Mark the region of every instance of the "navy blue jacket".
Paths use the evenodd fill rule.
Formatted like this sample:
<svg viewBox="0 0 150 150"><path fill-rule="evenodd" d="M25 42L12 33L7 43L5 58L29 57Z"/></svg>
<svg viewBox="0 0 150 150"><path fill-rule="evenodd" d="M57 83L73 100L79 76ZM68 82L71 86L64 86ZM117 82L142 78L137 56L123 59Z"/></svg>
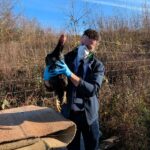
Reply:
<svg viewBox="0 0 150 150"><path fill-rule="evenodd" d="M93 56L89 58L88 65L87 74L86 72L85 78L83 81L81 78L81 81L77 88L78 88L78 91L80 91L83 98L85 111L87 121L89 125L93 123L98 117L99 104L99 100L98 93L99 95L99 90L101 86L104 74L104 67L102 63L93 55ZM74 86L70 80L69 81L67 89L67 104L64 104L62 107L62 114L65 116L63 117L69 118L72 102L72 94L73 86ZM77 48L72 51L66 54L65 57L65 61L68 66L73 73L75 68L74 59L76 58L77 54Z"/></svg>

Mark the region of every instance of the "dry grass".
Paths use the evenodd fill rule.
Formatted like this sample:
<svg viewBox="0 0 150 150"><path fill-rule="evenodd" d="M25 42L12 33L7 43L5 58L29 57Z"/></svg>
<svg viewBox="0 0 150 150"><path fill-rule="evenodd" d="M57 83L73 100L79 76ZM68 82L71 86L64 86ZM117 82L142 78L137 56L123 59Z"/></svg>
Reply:
<svg viewBox="0 0 150 150"><path fill-rule="evenodd" d="M150 79L150 24L149 17L145 16L139 24L143 26L136 27L139 19L133 18L132 28L129 28L126 24L127 22L113 18L105 24L105 20L99 19L98 21L98 25L102 39L97 52L97 56L103 61L106 69L106 77L100 92L100 104L101 124L104 137L108 137L112 135L117 135L121 137L122 143L122 148L119 149L144 150L149 149L150 141L149 127L150 121ZM2 109L32 104L41 106L56 107L53 105L54 97L54 93L47 93L43 85L42 74L45 63L44 59L47 53L53 49L59 36L51 29L42 29L36 21L31 21L20 18L16 20L11 11L3 16L0 14L2 19L0 19L0 107ZM69 39L66 45L66 52L74 46L75 44L73 37L69 34ZM5 18L5 24L3 23Z"/></svg>

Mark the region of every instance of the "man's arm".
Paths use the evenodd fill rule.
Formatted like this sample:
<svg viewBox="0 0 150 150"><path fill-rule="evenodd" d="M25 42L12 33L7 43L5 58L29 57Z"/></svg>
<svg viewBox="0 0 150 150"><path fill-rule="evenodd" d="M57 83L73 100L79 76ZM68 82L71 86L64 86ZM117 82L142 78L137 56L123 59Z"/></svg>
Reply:
<svg viewBox="0 0 150 150"><path fill-rule="evenodd" d="M90 97L96 95L101 85L104 75L104 67L102 63L98 62L96 66L93 68L95 68L92 72L92 77L90 74L90 77L88 81L86 81L78 77L78 76L71 72L67 65L66 65L64 61L59 61L55 63L57 64L56 65L60 68L57 68L53 70L49 71L49 74L52 76L59 75L57 74L62 74L66 75L77 88L77 89L80 93L86 97Z"/></svg>
<svg viewBox="0 0 150 150"><path fill-rule="evenodd" d="M76 75L73 73L72 72L70 79L71 81L74 85L76 88L80 83L81 79Z"/></svg>
<svg viewBox="0 0 150 150"><path fill-rule="evenodd" d="M90 97L96 94L97 94L97 92L101 86L103 80L104 74L104 67L102 63L98 63L100 64L98 65L93 73L92 77L90 77L90 81L86 81L84 80L79 78L78 76L73 73L72 73L70 78L71 82L75 85L80 93L86 97Z"/></svg>

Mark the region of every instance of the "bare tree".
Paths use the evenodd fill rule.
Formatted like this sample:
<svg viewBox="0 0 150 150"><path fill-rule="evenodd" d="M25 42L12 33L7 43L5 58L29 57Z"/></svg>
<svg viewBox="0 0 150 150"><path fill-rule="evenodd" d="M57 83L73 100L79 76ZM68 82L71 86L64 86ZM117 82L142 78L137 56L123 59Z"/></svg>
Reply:
<svg viewBox="0 0 150 150"><path fill-rule="evenodd" d="M13 11L14 11L15 5L17 2L17 0L0 0L0 30L1 30L0 34L0 38L1 42L3 39L4 41L9 39L12 34L12 33L16 26L16 17Z"/></svg>
<svg viewBox="0 0 150 150"><path fill-rule="evenodd" d="M80 9L79 7L77 10L77 3L76 5L75 0L71 0L69 6L69 8L66 14L67 18L67 27L69 28L67 28L71 34L76 36L77 34L78 36L81 31L81 27L82 28L86 26L86 17L87 17L89 13L89 9L87 7Z"/></svg>

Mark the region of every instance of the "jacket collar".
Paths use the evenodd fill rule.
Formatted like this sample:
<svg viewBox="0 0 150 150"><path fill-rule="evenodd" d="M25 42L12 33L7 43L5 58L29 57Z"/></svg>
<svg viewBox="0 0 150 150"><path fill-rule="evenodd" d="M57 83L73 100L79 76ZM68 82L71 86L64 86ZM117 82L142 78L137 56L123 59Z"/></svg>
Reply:
<svg viewBox="0 0 150 150"><path fill-rule="evenodd" d="M71 70L73 70L75 66L75 59L77 56L78 51L78 47L76 47L75 49L74 47L74 51L73 49L70 56L69 56L71 61L70 62L70 66ZM89 65L88 64L88 69L87 72L89 69L92 70L92 65L94 61L94 57L95 57L93 53L91 53L88 57L88 59L87 57L85 61L88 61Z"/></svg>

